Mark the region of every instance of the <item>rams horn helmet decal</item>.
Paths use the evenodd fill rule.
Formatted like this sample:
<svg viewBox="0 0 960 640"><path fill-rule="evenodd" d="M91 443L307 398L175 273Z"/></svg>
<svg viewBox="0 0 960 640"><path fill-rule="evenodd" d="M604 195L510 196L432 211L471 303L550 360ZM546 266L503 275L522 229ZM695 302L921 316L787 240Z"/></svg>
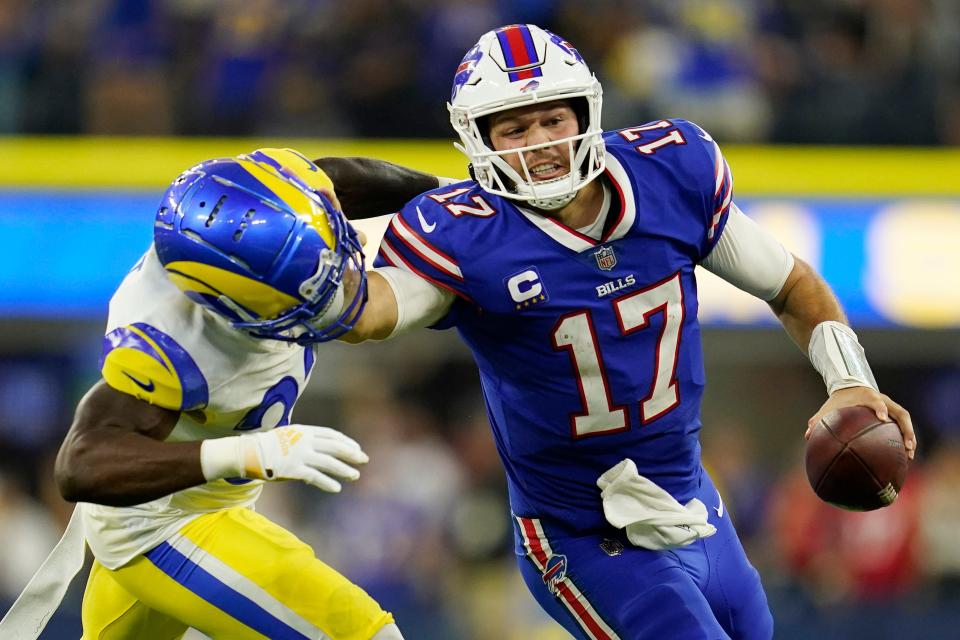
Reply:
<svg viewBox="0 0 960 640"><path fill-rule="evenodd" d="M290 149L261 149L249 154L205 161L182 173L165 192L155 220L154 237L157 253L171 280L194 301L227 318L233 326L258 337L308 344L334 339L350 330L366 303L366 284L361 247L356 234L345 218L319 190L333 187L328 177L307 158Z"/></svg>

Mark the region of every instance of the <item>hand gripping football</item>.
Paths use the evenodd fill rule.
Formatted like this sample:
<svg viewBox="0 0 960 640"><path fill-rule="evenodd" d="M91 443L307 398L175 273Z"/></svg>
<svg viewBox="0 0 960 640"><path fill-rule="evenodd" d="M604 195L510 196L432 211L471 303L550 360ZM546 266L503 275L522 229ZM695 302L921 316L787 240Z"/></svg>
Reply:
<svg viewBox="0 0 960 640"><path fill-rule="evenodd" d="M828 414L813 428L806 447L806 471L811 486L821 499L838 507L858 511L869 511L889 505L896 499L906 477L908 461L901 432L896 422L880 420L871 408L858 406L843 408Z"/></svg>

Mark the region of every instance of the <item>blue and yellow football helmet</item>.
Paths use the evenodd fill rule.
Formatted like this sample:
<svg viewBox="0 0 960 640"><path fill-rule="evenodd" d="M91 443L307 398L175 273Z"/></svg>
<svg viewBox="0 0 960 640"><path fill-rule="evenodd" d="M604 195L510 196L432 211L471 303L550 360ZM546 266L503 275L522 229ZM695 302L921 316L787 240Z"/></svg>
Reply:
<svg viewBox="0 0 960 640"><path fill-rule="evenodd" d="M157 253L171 280L196 302L227 318L233 326L258 337L308 344L335 339L350 330L366 304L366 285L362 249L356 233L344 217L319 190L333 187L329 178L306 157L290 149L262 149L236 157L207 160L182 173L166 191L156 216L154 238Z"/></svg>

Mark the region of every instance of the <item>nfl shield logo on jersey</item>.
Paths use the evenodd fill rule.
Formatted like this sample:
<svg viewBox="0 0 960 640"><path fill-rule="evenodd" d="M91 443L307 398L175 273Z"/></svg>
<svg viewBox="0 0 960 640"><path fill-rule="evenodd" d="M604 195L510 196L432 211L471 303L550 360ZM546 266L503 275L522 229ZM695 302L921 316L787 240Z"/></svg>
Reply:
<svg viewBox="0 0 960 640"><path fill-rule="evenodd" d="M617 258L612 247L608 246L604 246L593 254L599 268L606 271L610 271L617 263Z"/></svg>

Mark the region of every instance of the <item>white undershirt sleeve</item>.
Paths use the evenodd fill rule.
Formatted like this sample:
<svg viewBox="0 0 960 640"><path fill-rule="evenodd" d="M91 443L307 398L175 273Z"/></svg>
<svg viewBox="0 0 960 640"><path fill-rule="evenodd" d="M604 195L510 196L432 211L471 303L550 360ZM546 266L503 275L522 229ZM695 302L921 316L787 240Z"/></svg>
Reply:
<svg viewBox="0 0 960 640"><path fill-rule="evenodd" d="M743 213L735 204L731 203L727 223L719 240L711 252L701 263L703 267L738 288L766 301L770 301L779 294L794 265L794 256L770 234Z"/></svg>
<svg viewBox="0 0 960 640"><path fill-rule="evenodd" d="M445 289L436 286L416 275L398 267L384 266L373 270L383 276L393 291L397 302L398 314L397 324L389 336L393 337L412 330L432 325L444 316L449 310L455 298L455 294Z"/></svg>

